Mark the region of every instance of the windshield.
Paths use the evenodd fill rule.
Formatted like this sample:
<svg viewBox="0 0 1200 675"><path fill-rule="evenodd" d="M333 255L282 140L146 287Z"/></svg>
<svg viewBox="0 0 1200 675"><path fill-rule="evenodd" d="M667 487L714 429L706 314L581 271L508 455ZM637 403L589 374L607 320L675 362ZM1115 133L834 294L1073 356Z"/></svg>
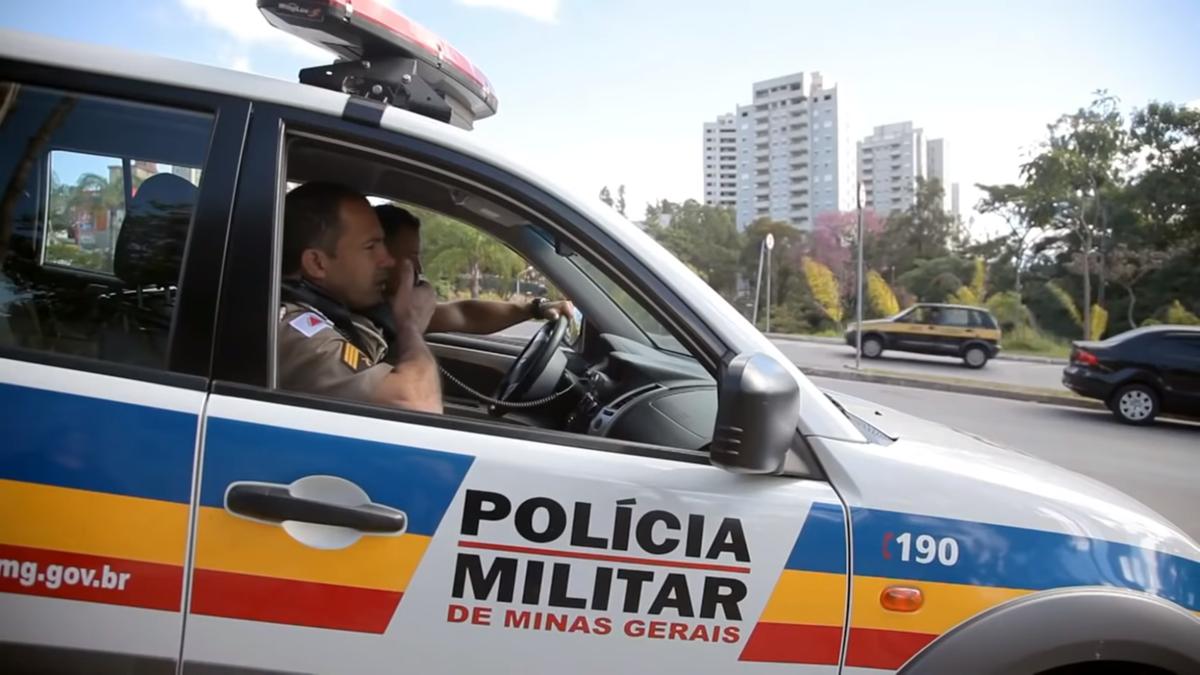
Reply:
<svg viewBox="0 0 1200 675"><path fill-rule="evenodd" d="M575 255L571 260L581 271L595 282L605 293L652 342L656 348L684 354L689 354L681 343L639 303L635 300L613 280L589 262Z"/></svg>

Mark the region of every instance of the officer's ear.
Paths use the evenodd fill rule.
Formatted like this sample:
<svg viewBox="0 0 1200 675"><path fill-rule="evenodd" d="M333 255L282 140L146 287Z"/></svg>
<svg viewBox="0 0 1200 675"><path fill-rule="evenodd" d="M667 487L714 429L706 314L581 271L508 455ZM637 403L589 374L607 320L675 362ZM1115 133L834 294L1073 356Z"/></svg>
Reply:
<svg viewBox="0 0 1200 675"><path fill-rule="evenodd" d="M306 248L301 254L301 271L303 276L310 279L318 280L322 280L326 278L328 274L328 255L323 251L317 248Z"/></svg>

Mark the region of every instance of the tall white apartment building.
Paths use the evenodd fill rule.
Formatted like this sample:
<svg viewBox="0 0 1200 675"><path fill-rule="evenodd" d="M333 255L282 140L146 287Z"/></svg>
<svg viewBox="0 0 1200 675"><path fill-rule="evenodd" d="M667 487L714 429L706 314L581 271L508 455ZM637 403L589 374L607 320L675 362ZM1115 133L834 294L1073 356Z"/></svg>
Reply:
<svg viewBox="0 0 1200 675"><path fill-rule="evenodd" d="M737 163L738 159L737 128L735 115L731 113L719 116L716 121L704 124L704 204L712 206L736 207L737 187Z"/></svg>
<svg viewBox="0 0 1200 675"><path fill-rule="evenodd" d="M946 183L945 168L945 148L944 139L928 139L926 146L926 152L927 166L925 176L927 180L937 179L941 183L946 194L949 195L949 187Z"/></svg>
<svg viewBox="0 0 1200 675"><path fill-rule="evenodd" d="M905 122L876 126L872 134L857 143L858 175L865 188L864 209L870 209L882 216L907 209L915 202L916 178L925 174L923 131L910 122Z"/></svg>
<svg viewBox="0 0 1200 675"><path fill-rule="evenodd" d="M736 217L739 228L744 228L759 217L787 222L800 229L809 230L821 212L852 209L854 190L854 160L843 110L839 107L838 87L825 86L819 73L798 73L754 83L752 104L737 107L734 114L736 164L734 176ZM710 152L709 137L724 139L724 115L705 126L705 159L706 203L720 203L722 188L720 140L715 143L716 150ZM712 180L716 195L709 201L709 163L717 166Z"/></svg>

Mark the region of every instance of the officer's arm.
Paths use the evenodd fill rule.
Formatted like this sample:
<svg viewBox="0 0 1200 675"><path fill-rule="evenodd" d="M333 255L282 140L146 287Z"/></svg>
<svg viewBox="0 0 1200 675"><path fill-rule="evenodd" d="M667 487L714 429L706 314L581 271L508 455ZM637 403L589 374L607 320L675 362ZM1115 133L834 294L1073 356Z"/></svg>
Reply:
<svg viewBox="0 0 1200 675"><path fill-rule="evenodd" d="M531 306L528 302L520 303L480 300L464 300L438 304L429 323L428 332L458 332L478 334L490 334L534 318ZM545 303L542 308L542 318L555 319L561 313L568 313L572 310L569 302Z"/></svg>
<svg viewBox="0 0 1200 675"><path fill-rule="evenodd" d="M443 413L438 367L435 360L419 332L412 325L400 325L398 329L396 338L389 347L389 360L392 364L392 371L379 382L374 395L377 403L422 412Z"/></svg>
<svg viewBox="0 0 1200 675"><path fill-rule="evenodd" d="M453 302L438 304L429 323L428 332L458 332L480 334L490 334L512 326L532 318L529 305L508 302L480 300L462 300Z"/></svg>

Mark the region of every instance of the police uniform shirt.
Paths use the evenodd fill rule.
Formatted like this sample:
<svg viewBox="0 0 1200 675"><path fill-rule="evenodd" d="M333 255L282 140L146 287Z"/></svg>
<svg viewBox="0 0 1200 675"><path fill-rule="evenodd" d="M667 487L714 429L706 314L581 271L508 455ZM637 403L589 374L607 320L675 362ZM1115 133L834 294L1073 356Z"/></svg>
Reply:
<svg viewBox="0 0 1200 675"><path fill-rule="evenodd" d="M313 307L297 302L285 302L281 308L278 335L278 379L280 388L333 397L370 402L382 381L393 369L384 359L387 351L387 343L380 331L372 322L356 315L353 321L365 343L366 351L356 346L327 318Z"/></svg>

